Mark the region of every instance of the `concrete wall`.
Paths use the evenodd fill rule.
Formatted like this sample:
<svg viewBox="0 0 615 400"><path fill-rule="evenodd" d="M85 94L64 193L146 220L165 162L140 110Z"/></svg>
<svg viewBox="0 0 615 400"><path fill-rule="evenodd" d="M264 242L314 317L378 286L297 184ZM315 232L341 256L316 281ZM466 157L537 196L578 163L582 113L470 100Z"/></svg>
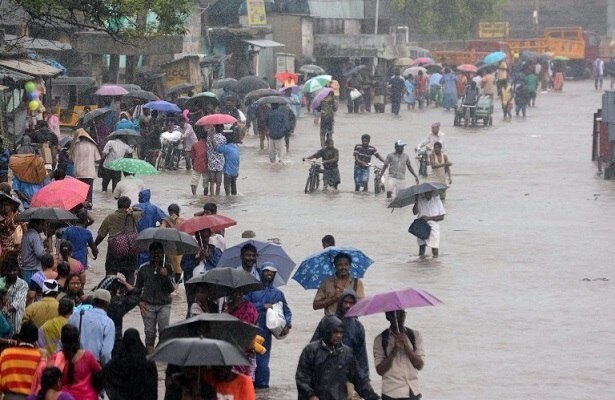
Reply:
<svg viewBox="0 0 615 400"><path fill-rule="evenodd" d="M270 14L267 16L268 22L272 28L272 36L274 41L285 44L286 46L276 49L276 52L290 53L298 55L302 54L303 48L302 17L295 15Z"/></svg>

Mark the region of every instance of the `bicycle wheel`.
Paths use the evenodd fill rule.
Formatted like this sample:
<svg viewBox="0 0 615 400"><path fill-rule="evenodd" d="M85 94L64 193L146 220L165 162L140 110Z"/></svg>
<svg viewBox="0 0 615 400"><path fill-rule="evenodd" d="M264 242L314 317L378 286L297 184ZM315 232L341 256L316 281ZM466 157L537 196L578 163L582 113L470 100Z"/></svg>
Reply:
<svg viewBox="0 0 615 400"><path fill-rule="evenodd" d="M320 173L316 172L314 175L314 180L313 191L318 190L320 181Z"/></svg>
<svg viewBox="0 0 615 400"><path fill-rule="evenodd" d="M376 173L374 175L374 192L376 195L380 193L380 174Z"/></svg>
<svg viewBox="0 0 615 400"><path fill-rule="evenodd" d="M308 176L304 190L304 191L306 194L312 191L311 190L312 175L311 171L310 171Z"/></svg>
<svg viewBox="0 0 615 400"><path fill-rule="evenodd" d="M164 170L164 161L166 157L164 148L162 148L157 157L155 165L157 170Z"/></svg>

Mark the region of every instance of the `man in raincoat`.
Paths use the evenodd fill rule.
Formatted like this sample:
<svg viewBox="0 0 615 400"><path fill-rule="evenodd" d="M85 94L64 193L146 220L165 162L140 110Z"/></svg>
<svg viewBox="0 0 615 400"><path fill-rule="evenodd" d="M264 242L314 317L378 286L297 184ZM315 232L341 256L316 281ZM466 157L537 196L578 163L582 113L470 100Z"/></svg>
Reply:
<svg viewBox="0 0 615 400"><path fill-rule="evenodd" d="M272 308L274 304L281 302L283 307L284 317L286 323L280 335L281 337L286 336L291 328L292 318L292 314L289 308L283 292L272 285L277 272L277 270L272 262L263 262L261 269L261 281L263 284L263 289L249 293L245 298L252 303L259 312L258 323L260 330L259 334L265 338L263 345L268 351L263 354L257 354L256 357L257 364L254 385L256 389L268 388L270 375L269 363L272 349L272 334L266 325L266 320L267 310Z"/></svg>
<svg viewBox="0 0 615 400"><path fill-rule="evenodd" d="M156 227L160 223L167 217L163 210L154 204L150 202L151 197L151 193L150 189L144 189L139 192L139 202L133 205L134 209L142 211L142 217L136 224L137 232L140 232L148 228ZM149 261L149 251L144 251L138 254L138 266L148 261Z"/></svg>
<svg viewBox="0 0 615 400"><path fill-rule="evenodd" d="M381 398L374 391L367 377L359 366L351 348L342 343L343 333L343 322L335 316L330 316L323 325L324 336L322 340L312 342L304 348L300 357L295 377L299 400L311 400L315 399L328 400L344 400L348 399L347 382L352 383L360 397L366 400L375 400Z"/></svg>

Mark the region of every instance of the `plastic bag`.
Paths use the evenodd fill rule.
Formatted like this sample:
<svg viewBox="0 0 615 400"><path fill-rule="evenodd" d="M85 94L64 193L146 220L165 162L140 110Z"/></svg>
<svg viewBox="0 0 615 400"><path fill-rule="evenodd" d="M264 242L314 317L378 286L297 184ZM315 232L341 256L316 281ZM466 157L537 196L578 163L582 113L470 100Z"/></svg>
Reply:
<svg viewBox="0 0 615 400"><path fill-rule="evenodd" d="M357 89L355 88L351 90L350 95L351 100L355 100L362 96L362 93Z"/></svg>
<svg viewBox="0 0 615 400"><path fill-rule="evenodd" d="M282 339L286 336L280 336L281 333L286 326L286 322L283 311L283 304L280 300L280 302L274 303L271 308L267 309L266 316L266 326L277 339Z"/></svg>

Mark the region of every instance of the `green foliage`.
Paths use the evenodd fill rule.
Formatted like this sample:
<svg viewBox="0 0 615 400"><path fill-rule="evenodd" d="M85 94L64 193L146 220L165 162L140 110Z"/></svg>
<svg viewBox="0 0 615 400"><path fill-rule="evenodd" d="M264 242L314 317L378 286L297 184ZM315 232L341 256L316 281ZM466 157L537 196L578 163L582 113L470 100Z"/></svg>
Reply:
<svg viewBox="0 0 615 400"><path fill-rule="evenodd" d="M190 12L192 1L188 0L13 0L16 5L24 10L34 22L61 29L71 27L83 30L95 30L105 32L117 39L121 40L150 37L160 35L181 35L185 33L184 23ZM155 21L150 21L149 15L155 15Z"/></svg>
<svg viewBox="0 0 615 400"><path fill-rule="evenodd" d="M450 39L475 36L479 21L487 21L493 19L497 14L500 8L506 0L391 0L394 7L401 11L405 11L412 15L419 29L425 33L434 33L443 38Z"/></svg>

